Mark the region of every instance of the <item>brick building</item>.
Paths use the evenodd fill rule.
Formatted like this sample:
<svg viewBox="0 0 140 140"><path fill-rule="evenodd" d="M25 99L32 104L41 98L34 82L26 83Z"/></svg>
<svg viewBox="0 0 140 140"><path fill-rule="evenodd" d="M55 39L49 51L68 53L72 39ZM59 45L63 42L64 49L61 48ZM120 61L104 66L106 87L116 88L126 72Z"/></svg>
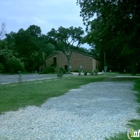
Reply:
<svg viewBox="0 0 140 140"><path fill-rule="evenodd" d="M99 68L99 63L93 56L79 52L75 51L72 51L71 57L70 60L70 67L72 71L78 70L81 69L85 71L91 71ZM66 56L62 51L61 53L60 51L56 53L48 57L47 56L46 63L46 67L53 66L57 67L55 68L58 69L61 67L65 68L67 71L68 67L68 61Z"/></svg>

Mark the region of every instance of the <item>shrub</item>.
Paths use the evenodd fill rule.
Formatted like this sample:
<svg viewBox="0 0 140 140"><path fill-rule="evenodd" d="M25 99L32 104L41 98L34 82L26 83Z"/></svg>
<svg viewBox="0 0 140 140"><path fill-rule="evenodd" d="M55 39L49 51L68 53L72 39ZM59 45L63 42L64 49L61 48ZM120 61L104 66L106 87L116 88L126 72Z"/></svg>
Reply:
<svg viewBox="0 0 140 140"><path fill-rule="evenodd" d="M94 75L94 71L92 71L91 70L90 75Z"/></svg>
<svg viewBox="0 0 140 140"><path fill-rule="evenodd" d="M38 73L41 74L48 74L50 72L46 69L43 71Z"/></svg>
<svg viewBox="0 0 140 140"><path fill-rule="evenodd" d="M55 73L55 67L51 66L46 69L50 72L48 73Z"/></svg>
<svg viewBox="0 0 140 140"><path fill-rule="evenodd" d="M84 73L85 77L87 75L87 71L85 71Z"/></svg>
<svg viewBox="0 0 140 140"><path fill-rule="evenodd" d="M6 67L7 65L6 70L7 68L8 72L13 73L17 73L19 71L23 71L21 72L25 71L24 64L21 60L13 56L12 58L8 58L6 62Z"/></svg>
<svg viewBox="0 0 140 140"><path fill-rule="evenodd" d="M73 70L73 72L79 72L79 70Z"/></svg>
<svg viewBox="0 0 140 140"><path fill-rule="evenodd" d="M0 63L0 73L3 73L4 69L4 67L2 63Z"/></svg>
<svg viewBox="0 0 140 140"><path fill-rule="evenodd" d="M64 73L62 74L66 74L66 70L62 67L58 70L60 70Z"/></svg>
<svg viewBox="0 0 140 140"><path fill-rule="evenodd" d="M45 74L51 73L55 73L55 67L51 66L47 67L43 72Z"/></svg>
<svg viewBox="0 0 140 140"><path fill-rule="evenodd" d="M96 76L98 73L98 69L95 69L94 72Z"/></svg>

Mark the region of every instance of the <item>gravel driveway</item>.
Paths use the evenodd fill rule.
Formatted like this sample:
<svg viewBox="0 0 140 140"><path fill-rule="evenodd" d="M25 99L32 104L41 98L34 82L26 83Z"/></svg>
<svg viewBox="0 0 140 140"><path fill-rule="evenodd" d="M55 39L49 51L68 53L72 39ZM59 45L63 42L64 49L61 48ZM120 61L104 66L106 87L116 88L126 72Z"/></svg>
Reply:
<svg viewBox="0 0 140 140"><path fill-rule="evenodd" d="M2 140L104 140L105 137L111 136L115 133L122 132L122 131L126 132L127 128L126 124L130 119L139 118L138 114L136 113L136 109L138 105L135 100L136 98L134 94L138 92L132 90L133 86L133 82L121 82L106 81L102 82L91 83L83 86L77 89L71 90L64 95L59 97L55 97L50 99L40 107L30 106L26 108L15 111L8 112L0 116L0 136Z"/></svg>

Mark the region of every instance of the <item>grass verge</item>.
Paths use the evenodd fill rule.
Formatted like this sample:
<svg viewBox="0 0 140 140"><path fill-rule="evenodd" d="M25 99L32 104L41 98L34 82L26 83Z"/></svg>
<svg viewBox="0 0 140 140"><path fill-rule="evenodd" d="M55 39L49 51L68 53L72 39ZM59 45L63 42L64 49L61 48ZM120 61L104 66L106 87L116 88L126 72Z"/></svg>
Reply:
<svg viewBox="0 0 140 140"><path fill-rule="evenodd" d="M22 108L31 105L39 106L42 104L49 98L62 95L66 93L68 90L72 89L77 88L82 85L87 84L91 82L95 82L104 80L105 76L78 76L74 77L71 77L59 79L55 79L39 81L26 82L20 83L15 83L4 85L0 85L0 114L2 114L4 112L13 110L17 110L20 108Z"/></svg>
<svg viewBox="0 0 140 140"><path fill-rule="evenodd" d="M129 127L132 128L137 131L138 130L140 130L140 120L137 119L133 119L129 121L128 124ZM127 133L118 133L120 134L115 134L117 135L109 138L105 138L105 140L128 140ZM138 91L138 94L136 94L137 98L137 102L140 103L140 80L137 80L133 78L132 80L135 80L134 89L136 91ZM136 138L131 138L131 140L140 140L140 137ZM137 111L140 115L140 106L137 110Z"/></svg>

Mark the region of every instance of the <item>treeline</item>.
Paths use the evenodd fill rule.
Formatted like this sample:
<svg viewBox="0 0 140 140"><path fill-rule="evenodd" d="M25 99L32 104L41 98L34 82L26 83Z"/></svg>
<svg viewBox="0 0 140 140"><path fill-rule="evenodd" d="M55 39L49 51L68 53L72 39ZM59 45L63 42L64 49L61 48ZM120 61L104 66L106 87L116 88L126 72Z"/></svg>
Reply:
<svg viewBox="0 0 140 140"><path fill-rule="evenodd" d="M136 72L140 72L140 38L139 40L140 34L140 2L137 0L93 0L91 1L83 0L79 2L81 9L80 15L83 17L84 25L85 23L86 27L88 34L85 38L85 42L86 42L91 45L94 45L95 50L94 51L95 54L99 57L102 62L104 61L104 57L106 57L106 61L104 65L105 65L109 66L111 70L112 69L121 71L126 70L130 72L131 71L134 75Z"/></svg>
<svg viewBox="0 0 140 140"><path fill-rule="evenodd" d="M16 73L19 71L29 72L38 71L40 66L43 65L45 66L45 63L46 57L56 52L57 51L61 51L65 52L65 50L75 50L86 53L90 53L90 51L84 48L80 47L84 33L84 32L81 27L72 27L68 28L60 27L56 30L57 29L53 29L45 35L46 34L42 34L41 28L35 25L31 25L25 30L23 29L19 29L18 33L12 32L8 33L10 34L5 34L5 38L4 39L0 39L0 73ZM4 34L4 27L2 23L2 25L0 37L2 37L2 31Z"/></svg>

